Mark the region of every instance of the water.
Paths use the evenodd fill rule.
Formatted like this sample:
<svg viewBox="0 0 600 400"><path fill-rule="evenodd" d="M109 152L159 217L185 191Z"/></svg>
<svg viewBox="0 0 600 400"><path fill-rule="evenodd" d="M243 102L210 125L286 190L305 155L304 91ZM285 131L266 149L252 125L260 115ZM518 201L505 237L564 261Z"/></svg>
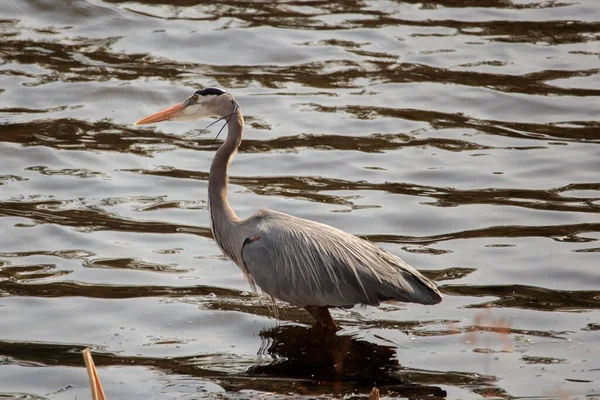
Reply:
<svg viewBox="0 0 600 400"><path fill-rule="evenodd" d="M0 398L62 399L89 398L80 350L91 346L109 399L260 398L266 396L365 396L375 382L390 397L600 398L600 178L600 7L596 0L532 1L270 1L27 1L0 2L0 233ZM203 130L209 122L133 127L134 120L184 99L199 87L221 85L236 96L246 116L245 140L231 168L231 203L242 218L265 207L316 220L374 240L436 280L446 296L436 307L397 304L333 312L344 330L329 339L310 329L311 318L303 311L281 304L281 321L271 318L264 302L252 295L239 269L222 257L210 234L207 207L207 180L217 129Z"/></svg>

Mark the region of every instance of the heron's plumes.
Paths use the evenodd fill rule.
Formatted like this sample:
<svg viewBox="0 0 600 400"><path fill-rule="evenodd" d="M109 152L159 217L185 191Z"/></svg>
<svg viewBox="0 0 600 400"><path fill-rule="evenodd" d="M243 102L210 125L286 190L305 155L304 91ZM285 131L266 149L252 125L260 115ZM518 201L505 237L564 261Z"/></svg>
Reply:
<svg viewBox="0 0 600 400"><path fill-rule="evenodd" d="M220 88L216 87L209 87L207 88L201 89L196 91L195 94L199 96L219 96L228 92Z"/></svg>
<svg viewBox="0 0 600 400"><path fill-rule="evenodd" d="M245 267L262 290L277 298L298 306L310 305L343 307L358 304L379 305L381 301L394 300L424 304L438 304L441 300L441 295L435 284L399 258L367 241L329 226L273 211L263 210L251 218L242 222L249 236L260 236L260 240L246 242L241 255Z"/></svg>

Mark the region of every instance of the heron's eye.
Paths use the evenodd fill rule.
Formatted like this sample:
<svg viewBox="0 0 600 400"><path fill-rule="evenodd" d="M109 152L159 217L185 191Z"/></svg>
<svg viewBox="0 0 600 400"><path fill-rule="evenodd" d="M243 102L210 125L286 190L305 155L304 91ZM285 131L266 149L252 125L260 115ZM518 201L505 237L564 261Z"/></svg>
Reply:
<svg viewBox="0 0 600 400"><path fill-rule="evenodd" d="M197 95L193 95L193 96L192 98L195 103L197 103L199 100L199 96Z"/></svg>

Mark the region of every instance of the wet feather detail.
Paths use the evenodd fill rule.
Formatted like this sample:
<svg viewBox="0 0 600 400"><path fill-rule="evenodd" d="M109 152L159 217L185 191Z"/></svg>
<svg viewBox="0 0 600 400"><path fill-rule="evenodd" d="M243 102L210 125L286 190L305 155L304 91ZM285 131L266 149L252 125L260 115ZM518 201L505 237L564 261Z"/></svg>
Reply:
<svg viewBox="0 0 600 400"><path fill-rule="evenodd" d="M262 210L251 218L239 222L246 235L240 248L239 265L254 285L258 285L264 292L276 298L298 306L310 305L344 307L357 304L376 305L385 300L395 300L425 304L435 304L441 302L441 295L435 284L399 258L370 242L327 225L268 210Z"/></svg>

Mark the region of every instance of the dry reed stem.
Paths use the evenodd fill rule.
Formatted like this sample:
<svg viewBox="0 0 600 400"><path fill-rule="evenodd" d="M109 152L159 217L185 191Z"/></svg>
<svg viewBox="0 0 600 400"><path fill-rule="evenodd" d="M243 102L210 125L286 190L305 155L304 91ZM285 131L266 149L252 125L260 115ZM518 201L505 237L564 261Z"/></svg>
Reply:
<svg viewBox="0 0 600 400"><path fill-rule="evenodd" d="M86 367L88 374L92 396L92 400L106 400L105 394L98 375L90 350L86 348L83 351L83 356Z"/></svg>

